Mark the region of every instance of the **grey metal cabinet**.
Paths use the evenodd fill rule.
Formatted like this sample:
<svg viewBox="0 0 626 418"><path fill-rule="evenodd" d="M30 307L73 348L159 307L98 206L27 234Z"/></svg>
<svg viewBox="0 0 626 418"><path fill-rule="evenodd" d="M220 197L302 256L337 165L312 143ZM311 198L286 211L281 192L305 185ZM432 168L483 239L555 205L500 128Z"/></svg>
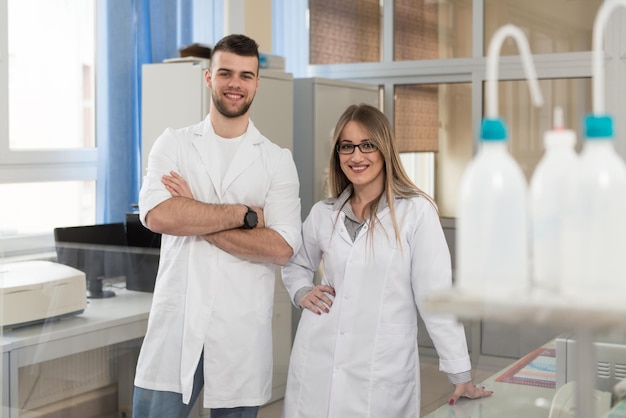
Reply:
<svg viewBox="0 0 626 418"><path fill-rule="evenodd" d="M300 179L300 183L302 207L302 219L306 218L313 204L327 197L326 186L326 179L331 153L331 145L333 130L339 117L347 107L353 104L366 103L379 108L379 99L378 86L374 85L317 78L294 79L294 156Z"/></svg>

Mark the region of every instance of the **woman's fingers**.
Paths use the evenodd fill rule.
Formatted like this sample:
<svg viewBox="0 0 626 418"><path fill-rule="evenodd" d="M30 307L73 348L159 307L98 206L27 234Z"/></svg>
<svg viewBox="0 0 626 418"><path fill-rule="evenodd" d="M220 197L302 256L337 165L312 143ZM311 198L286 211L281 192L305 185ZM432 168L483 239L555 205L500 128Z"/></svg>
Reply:
<svg viewBox="0 0 626 418"><path fill-rule="evenodd" d="M476 399L491 396L493 393L493 391L486 390L484 386L480 387L471 382L455 385L455 390L449 401L449 405L454 405L459 398L464 397L471 399Z"/></svg>
<svg viewBox="0 0 626 418"><path fill-rule="evenodd" d="M329 296L331 293L334 297L334 288L327 286L317 286L303 297L302 306L307 309L320 316L322 312L328 313L333 303L332 299Z"/></svg>

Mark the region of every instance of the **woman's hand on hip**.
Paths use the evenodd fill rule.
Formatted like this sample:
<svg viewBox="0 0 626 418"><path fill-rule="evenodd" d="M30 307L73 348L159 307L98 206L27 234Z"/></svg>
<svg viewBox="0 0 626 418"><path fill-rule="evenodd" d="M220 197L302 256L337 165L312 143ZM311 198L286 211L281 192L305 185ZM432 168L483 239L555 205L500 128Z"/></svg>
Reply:
<svg viewBox="0 0 626 418"><path fill-rule="evenodd" d="M307 309L320 316L322 312L328 313L332 305L335 294L334 288L326 285L318 285L302 297L299 302L299 306L304 309Z"/></svg>

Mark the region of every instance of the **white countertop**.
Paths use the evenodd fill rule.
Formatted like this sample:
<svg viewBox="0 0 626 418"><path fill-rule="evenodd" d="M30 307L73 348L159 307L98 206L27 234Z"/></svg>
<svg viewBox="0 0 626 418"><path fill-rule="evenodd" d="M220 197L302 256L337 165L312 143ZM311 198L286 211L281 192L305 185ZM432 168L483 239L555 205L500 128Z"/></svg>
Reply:
<svg viewBox="0 0 626 418"><path fill-rule="evenodd" d="M462 398L454 406L444 405L423 418L548 418L552 399L556 393L555 389L531 386L519 384L496 382L496 378L509 369L508 367L482 382L475 382L479 385L484 385L487 390L491 390L495 393L490 397L474 400Z"/></svg>
<svg viewBox="0 0 626 418"><path fill-rule="evenodd" d="M152 299L152 293L139 292L122 289L115 289L116 297L101 299L88 299L85 311L81 314L41 324L32 325L12 330L5 330L2 337L2 351L7 352L27 347L64 339L74 336L84 336L94 332L101 332L109 328L137 324L144 326L147 321Z"/></svg>
<svg viewBox="0 0 626 418"><path fill-rule="evenodd" d="M507 323L525 323L537 325L558 325L570 327L577 330L581 352L592 352L592 336L595 331L625 328L626 306L619 298L624 296L619 294L605 300L592 297L574 297L537 291L506 295L472 295L455 289L443 293L429 296L426 301L426 308L432 312L451 313L463 319L487 319ZM484 381L485 388L495 391L492 397L476 400L461 399L455 406L445 405L423 418L545 418L549 416L551 403L556 393L555 389L494 381L510 366ZM588 409L594 395L591 381L581 380L583 384L578 386L576 394L584 407ZM577 356L578 366L577 373L586 373L595 367L591 356ZM585 417L585 411L577 411Z"/></svg>

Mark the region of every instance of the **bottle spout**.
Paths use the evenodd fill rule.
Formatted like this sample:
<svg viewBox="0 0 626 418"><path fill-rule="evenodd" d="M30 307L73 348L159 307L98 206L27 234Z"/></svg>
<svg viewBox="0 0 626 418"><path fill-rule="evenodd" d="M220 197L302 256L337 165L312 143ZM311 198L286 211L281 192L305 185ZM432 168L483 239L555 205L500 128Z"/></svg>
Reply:
<svg viewBox="0 0 626 418"><path fill-rule="evenodd" d="M564 129L564 121L563 110L560 106L556 106L553 111L553 128L554 130L558 130L560 131Z"/></svg>
<svg viewBox="0 0 626 418"><path fill-rule="evenodd" d="M538 107L542 106L543 100L536 73L527 39L523 32L516 25L508 24L499 28L492 37L488 50L487 63L487 118L495 120L498 116L498 99L497 95L498 67L499 56L502 44L507 37L512 37L517 43L526 77L528 81L532 100L534 105Z"/></svg>
<svg viewBox="0 0 626 418"><path fill-rule="evenodd" d="M592 38L592 65L593 87L593 115L605 115L605 80L604 53L603 44L605 28L607 22L611 14L616 8L621 6L626 7L626 0L606 0L600 7L595 19L594 24Z"/></svg>

